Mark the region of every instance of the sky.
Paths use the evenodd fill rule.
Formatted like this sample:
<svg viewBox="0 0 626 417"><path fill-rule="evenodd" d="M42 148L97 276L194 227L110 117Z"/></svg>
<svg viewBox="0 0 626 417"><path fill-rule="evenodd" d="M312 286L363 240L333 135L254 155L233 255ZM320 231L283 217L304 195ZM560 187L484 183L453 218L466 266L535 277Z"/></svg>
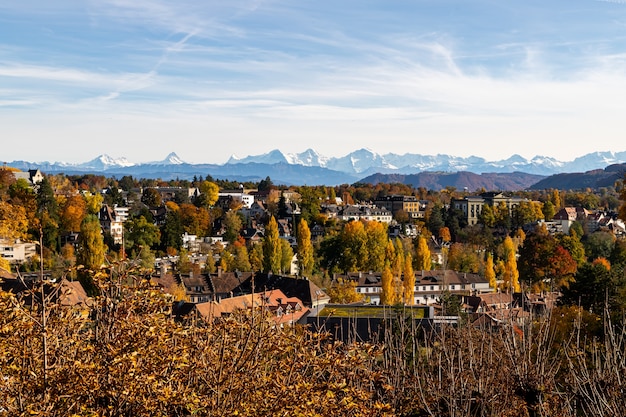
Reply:
<svg viewBox="0 0 626 417"><path fill-rule="evenodd" d="M278 150L295 154L310 148L327 157L339 157L364 147L378 153L469 156L498 160L517 154L530 159L538 155L568 161L593 151L626 151L626 0L401 0L288 0L53 0L0 0L0 134L3 160L85 162L103 154L137 163L162 160L172 151L188 163L225 163L232 154L242 157Z"/></svg>

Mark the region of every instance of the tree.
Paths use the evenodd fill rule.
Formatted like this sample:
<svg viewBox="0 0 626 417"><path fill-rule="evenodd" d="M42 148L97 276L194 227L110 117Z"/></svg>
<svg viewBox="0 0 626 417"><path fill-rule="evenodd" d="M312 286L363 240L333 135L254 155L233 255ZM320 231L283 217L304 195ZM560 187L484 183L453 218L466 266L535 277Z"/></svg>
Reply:
<svg viewBox="0 0 626 417"><path fill-rule="evenodd" d="M180 210L168 210L166 214L164 225L161 226L161 248L165 250L168 248L172 248L178 251L182 246L182 236L184 233L184 228L182 222Z"/></svg>
<svg viewBox="0 0 626 417"><path fill-rule="evenodd" d="M298 225L297 232L297 251L299 275L307 277L312 274L314 263L314 249L311 240L311 234L306 219L301 219Z"/></svg>
<svg viewBox="0 0 626 417"><path fill-rule="evenodd" d="M553 219L556 213L556 210L554 205L551 201L547 201L543 203L543 208L544 220L549 221Z"/></svg>
<svg viewBox="0 0 626 417"><path fill-rule="evenodd" d="M147 188L143 190L141 198L141 202L145 204L146 206L151 207L157 207L161 206L162 202L162 198L160 193L154 188Z"/></svg>
<svg viewBox="0 0 626 417"><path fill-rule="evenodd" d="M505 289L514 292L520 292L521 290L519 282L519 272L517 267L516 254L515 248L512 239L508 235L503 242L504 275L503 276Z"/></svg>
<svg viewBox="0 0 626 417"><path fill-rule="evenodd" d="M61 212L61 226L66 231L76 231L80 230L81 225L87 213L87 205L85 200L79 193L68 197L63 206Z"/></svg>
<svg viewBox="0 0 626 417"><path fill-rule="evenodd" d="M147 220L144 216L134 218L130 219L125 222L124 226L126 230L124 237L125 237L125 247L130 250L137 249L141 251L142 247L148 249L159 243L161 234L159 228L155 225Z"/></svg>
<svg viewBox="0 0 626 417"><path fill-rule="evenodd" d="M439 229L439 231L438 236L441 242L446 243L450 242L451 241L451 237L450 230L448 227L443 227Z"/></svg>
<svg viewBox="0 0 626 417"><path fill-rule="evenodd" d="M103 265L105 258L105 247L99 220L95 215L87 215L82 222L80 229L80 234L77 253L77 263L90 270L97 270Z"/></svg>
<svg viewBox="0 0 626 417"><path fill-rule="evenodd" d="M581 266L586 260L585 248L579 237L578 233L574 229L570 229L569 235L564 235L560 237L560 242L562 246L566 249L579 266Z"/></svg>
<svg viewBox="0 0 626 417"><path fill-rule="evenodd" d="M330 298L330 303L347 304L361 301L364 296L356 291L357 282L349 280L346 281L339 278L328 287L327 294Z"/></svg>
<svg viewBox="0 0 626 417"><path fill-rule="evenodd" d="M616 294L614 282L610 270L606 266L601 263L585 263L578 269L573 282L567 287L562 289L562 296L558 302L563 305L571 305L575 306L579 305L587 311L592 311L597 314L602 314L606 302L614 298Z"/></svg>
<svg viewBox="0 0 626 417"><path fill-rule="evenodd" d="M218 185L213 182L205 180L199 186L200 195L198 201L199 205L208 208L214 206L217 201L219 197L219 189Z"/></svg>
<svg viewBox="0 0 626 417"><path fill-rule="evenodd" d="M359 221L350 221L344 225L343 229L340 235L340 244L341 256L339 260L339 265L342 270L346 272L355 272L361 270L363 265L367 265L367 248L366 244L367 238L363 222Z"/></svg>
<svg viewBox="0 0 626 417"><path fill-rule="evenodd" d="M293 249L290 244L286 239L279 239L280 243L281 261L281 273L291 273L291 266L294 254Z"/></svg>
<svg viewBox="0 0 626 417"><path fill-rule="evenodd" d="M22 205L12 205L11 203L0 201L0 237L6 238L12 240L26 238L28 230L29 224L27 217L26 210Z"/></svg>
<svg viewBox="0 0 626 417"><path fill-rule="evenodd" d="M104 198L101 193L97 192L92 194L86 194L84 198L85 198L86 206L87 213L90 214L97 215L101 209Z"/></svg>
<svg viewBox="0 0 626 417"><path fill-rule="evenodd" d="M386 224L376 221L368 221L365 225L364 230L366 241L365 248L367 253L366 258L367 262L362 265L362 270L380 271L384 268L385 260L385 250L388 239Z"/></svg>
<svg viewBox="0 0 626 417"><path fill-rule="evenodd" d="M274 216L271 216L265 231L265 236L263 240L263 272L268 273L268 272L279 273L281 266L282 255L278 230L278 226Z"/></svg>
<svg viewBox="0 0 626 417"><path fill-rule="evenodd" d="M431 257L431 253L426 240L423 236L418 237L418 242L416 250L415 267L416 270L422 270L426 271L431 269L432 262Z"/></svg>
<svg viewBox="0 0 626 417"><path fill-rule="evenodd" d="M485 226L491 228L495 226L496 222L496 218L494 212L494 208L489 204L484 204L480 213L479 218L479 222Z"/></svg>
<svg viewBox="0 0 626 417"><path fill-rule="evenodd" d="M405 255L404 269L403 292L403 298L404 304L409 305L414 305L415 280L415 276L412 264L412 258L410 252Z"/></svg>
<svg viewBox="0 0 626 417"><path fill-rule="evenodd" d="M224 239L229 242L234 242L240 235L241 230L243 225L243 222L240 216L238 211L230 210L223 217L222 223L225 229L224 235Z"/></svg>
<svg viewBox="0 0 626 417"><path fill-rule="evenodd" d="M485 277L488 281L490 286L493 289L494 293L497 289L497 286L496 275L494 267L493 255L490 252L487 256L487 258L485 266Z"/></svg>
<svg viewBox="0 0 626 417"><path fill-rule="evenodd" d="M183 203L179 205L181 223L185 232L192 235L201 236L208 236L211 228L211 217L209 211L204 207L198 207L189 203Z"/></svg>
<svg viewBox="0 0 626 417"><path fill-rule="evenodd" d="M394 305L396 302L396 293L394 283L394 278L390 268L387 264L382 272L381 279L381 288L380 303L383 305Z"/></svg>
<svg viewBox="0 0 626 417"><path fill-rule="evenodd" d="M596 231L587 236L587 237L584 241L585 253L589 259L595 259L600 257L609 258L614 247L616 238L612 233L603 231Z"/></svg>
<svg viewBox="0 0 626 417"><path fill-rule="evenodd" d="M251 271L261 271L263 268L263 261L264 257L263 250L263 244L254 244L249 251L249 258L251 267Z"/></svg>
<svg viewBox="0 0 626 417"><path fill-rule="evenodd" d="M448 253L448 260L447 262L448 268L460 272L466 272L477 273L480 268L480 260L478 255L471 244L455 243L450 246Z"/></svg>

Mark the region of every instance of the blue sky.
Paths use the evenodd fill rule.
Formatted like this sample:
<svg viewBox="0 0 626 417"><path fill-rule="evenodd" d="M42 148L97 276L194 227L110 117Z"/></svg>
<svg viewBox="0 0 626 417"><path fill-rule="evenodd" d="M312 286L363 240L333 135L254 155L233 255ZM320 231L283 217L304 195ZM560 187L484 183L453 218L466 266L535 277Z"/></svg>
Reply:
<svg viewBox="0 0 626 417"><path fill-rule="evenodd" d="M279 149L285 152L301 152L310 147L327 156L342 156L361 147L380 153L474 155L494 160L517 154L530 158L540 154L566 161L593 151L626 151L626 1L448 0L316 1L88 0L0 0L0 117L3 160L86 162L102 153L136 162L160 160L173 151L189 163L224 163L232 153L242 157Z"/></svg>

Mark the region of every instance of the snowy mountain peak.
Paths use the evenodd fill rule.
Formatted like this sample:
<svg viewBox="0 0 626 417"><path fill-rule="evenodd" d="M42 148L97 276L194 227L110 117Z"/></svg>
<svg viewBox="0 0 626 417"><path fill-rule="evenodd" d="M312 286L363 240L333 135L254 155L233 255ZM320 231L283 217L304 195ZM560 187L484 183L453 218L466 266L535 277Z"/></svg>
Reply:
<svg viewBox="0 0 626 417"><path fill-rule="evenodd" d="M248 156L244 158L239 158L234 155L230 157L226 164L236 164L259 163L269 164L284 163L291 163L280 150L276 149L265 154L254 156Z"/></svg>
<svg viewBox="0 0 626 417"><path fill-rule="evenodd" d="M106 154L102 154L94 159L79 165L80 167L85 168L100 170L106 170L111 168L128 167L136 165L130 162L125 158L113 158Z"/></svg>
<svg viewBox="0 0 626 417"><path fill-rule="evenodd" d="M174 152L172 152L168 154L164 160L150 163L152 165L178 165L185 164L185 162Z"/></svg>

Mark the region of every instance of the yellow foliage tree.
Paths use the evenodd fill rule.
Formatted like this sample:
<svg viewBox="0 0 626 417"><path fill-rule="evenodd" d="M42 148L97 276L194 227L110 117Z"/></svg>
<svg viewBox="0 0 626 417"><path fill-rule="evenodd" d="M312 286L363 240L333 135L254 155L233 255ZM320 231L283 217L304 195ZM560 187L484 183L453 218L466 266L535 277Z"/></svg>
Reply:
<svg viewBox="0 0 626 417"><path fill-rule="evenodd" d="M430 270L432 262L431 259L431 253L426 240L422 235L418 239L418 244L416 249L415 270Z"/></svg>
<svg viewBox="0 0 626 417"><path fill-rule="evenodd" d="M497 285L496 274L494 266L493 256L490 252L487 256L485 267L485 277L488 281L490 286L494 292L497 290Z"/></svg>
<svg viewBox="0 0 626 417"><path fill-rule="evenodd" d="M505 289L508 291L520 292L519 273L517 266L515 246L513 241L510 236L507 236L503 243L504 272L503 276Z"/></svg>
<svg viewBox="0 0 626 417"><path fill-rule="evenodd" d="M27 235L29 224L25 207L21 205L16 205L6 202L0 201L0 238L8 239L12 241L16 239L24 239Z"/></svg>
<svg viewBox="0 0 626 417"><path fill-rule="evenodd" d="M412 263L412 257L410 253L406 253L404 261L404 269L403 292L403 298L404 304L409 305L414 305L415 276Z"/></svg>
<svg viewBox="0 0 626 417"><path fill-rule="evenodd" d="M382 273L381 280L381 290L380 303L383 305L392 305L396 303L396 294L393 274L389 265L386 265Z"/></svg>

